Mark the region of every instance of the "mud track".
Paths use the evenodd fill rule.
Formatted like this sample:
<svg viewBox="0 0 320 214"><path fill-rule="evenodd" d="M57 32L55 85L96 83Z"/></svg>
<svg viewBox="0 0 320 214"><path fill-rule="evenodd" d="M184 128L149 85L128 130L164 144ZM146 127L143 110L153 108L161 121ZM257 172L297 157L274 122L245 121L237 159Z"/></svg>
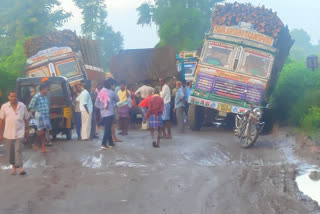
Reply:
<svg viewBox="0 0 320 214"><path fill-rule="evenodd" d="M149 133L142 131L131 131L127 137L123 138L124 142L117 144L115 148L104 151L99 151L100 141L85 142L73 141L59 141L50 149L50 153L44 155L33 152L28 146L25 151L25 167L28 173L27 177L12 176L4 155L0 152L0 183L1 187L0 196L0 213L9 214L25 213L29 214L58 213L134 213L207 214L254 214L258 213L275 214L293 214L320 213L319 205L300 193L295 182L296 173L300 166L308 163L296 158L293 150L294 138L288 137L283 133L276 137L263 135L252 149L243 149L236 143L236 139L231 133L217 129L206 129L199 132L188 132L183 135L175 135L173 140L162 140L159 150L151 147Z"/></svg>

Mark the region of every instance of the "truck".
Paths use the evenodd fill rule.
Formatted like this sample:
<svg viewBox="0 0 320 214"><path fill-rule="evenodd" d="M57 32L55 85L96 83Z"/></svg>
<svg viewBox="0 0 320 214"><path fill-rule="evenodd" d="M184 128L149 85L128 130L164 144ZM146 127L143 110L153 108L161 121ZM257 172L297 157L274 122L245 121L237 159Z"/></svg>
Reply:
<svg viewBox="0 0 320 214"><path fill-rule="evenodd" d="M180 72L180 73L182 77L180 78L186 81L192 81L194 77L194 76L198 61L198 58L197 51L181 51L176 57L177 71Z"/></svg>
<svg viewBox="0 0 320 214"><path fill-rule="evenodd" d="M66 77L71 86L84 79L97 82L101 81L105 78L105 74L101 66L99 53L96 41L78 37L75 33L69 30L65 30L61 31L56 31L46 35L30 38L24 42L24 46L25 54L28 58L27 59L26 65L24 70L26 77L50 77L61 76Z"/></svg>
<svg viewBox="0 0 320 214"><path fill-rule="evenodd" d="M111 74L118 80L123 80L130 84L137 84L141 83L146 80L153 82L156 86L159 78L174 77L178 78L178 73L176 67L176 57L175 50L171 47L163 47L159 48L135 49L122 50L119 54L114 55L110 60L109 66Z"/></svg>
<svg viewBox="0 0 320 214"><path fill-rule="evenodd" d="M221 118L227 123L234 123L235 115L243 115L249 108L251 104L261 107L266 107L277 80L278 75L282 68L294 42L289 33L288 27L284 25L278 16L270 10L263 7L255 7L249 4L231 3L226 3L215 8L212 15L212 24L210 30L205 36L204 42L197 66L189 100L188 121L192 130L200 130L201 126L206 123L213 123Z"/></svg>

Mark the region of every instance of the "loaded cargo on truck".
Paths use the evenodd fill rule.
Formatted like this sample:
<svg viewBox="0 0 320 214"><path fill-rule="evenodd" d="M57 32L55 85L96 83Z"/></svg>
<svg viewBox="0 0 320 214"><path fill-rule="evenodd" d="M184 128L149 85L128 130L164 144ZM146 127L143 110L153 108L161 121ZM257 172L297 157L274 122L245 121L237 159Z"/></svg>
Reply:
<svg viewBox="0 0 320 214"><path fill-rule="evenodd" d="M99 53L97 43L96 41L90 40L83 38L78 38L76 34L69 30L64 30L62 31L58 31L45 35L32 38L25 41L24 44L25 55L28 57L25 70L26 77L49 77L62 76L66 78L71 85L73 85L83 79L98 82L104 80L105 74L101 66Z"/></svg>
<svg viewBox="0 0 320 214"><path fill-rule="evenodd" d="M178 77L176 66L176 55L174 49L170 47L160 47L162 48L139 49L135 49L123 50L118 54L113 56L110 61L109 65L110 71L114 77L118 80L123 80L130 84L138 84L143 82L147 80L151 82L158 82L158 78Z"/></svg>
<svg viewBox="0 0 320 214"><path fill-rule="evenodd" d="M188 102L191 104L188 112L189 124L193 130L199 130L204 122L210 122L222 117L231 121L235 114L242 114L247 110L250 103L260 106L266 106L271 93L275 85L278 75L281 70L288 55L293 42L288 29L274 12L263 7L254 7L249 4L231 3L217 6L212 15L212 24L210 30L206 35L197 67L195 76L190 96Z"/></svg>

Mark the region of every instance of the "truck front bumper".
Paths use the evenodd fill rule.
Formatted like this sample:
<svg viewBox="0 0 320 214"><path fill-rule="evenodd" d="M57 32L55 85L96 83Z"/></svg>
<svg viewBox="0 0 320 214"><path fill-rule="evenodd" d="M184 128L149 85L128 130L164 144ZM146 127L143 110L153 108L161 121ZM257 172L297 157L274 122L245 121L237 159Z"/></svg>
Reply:
<svg viewBox="0 0 320 214"><path fill-rule="evenodd" d="M190 95L188 101L191 104L193 104L205 107L210 108L227 113L239 114L243 114L246 112L247 108L242 107L233 105L226 103L209 100L193 96Z"/></svg>

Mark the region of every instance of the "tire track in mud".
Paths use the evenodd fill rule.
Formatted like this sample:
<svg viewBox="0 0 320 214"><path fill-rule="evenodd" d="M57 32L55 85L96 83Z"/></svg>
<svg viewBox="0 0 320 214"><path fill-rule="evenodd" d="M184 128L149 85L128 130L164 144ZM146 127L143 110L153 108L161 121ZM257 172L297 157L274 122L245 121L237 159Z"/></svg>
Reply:
<svg viewBox="0 0 320 214"><path fill-rule="evenodd" d="M259 154L254 150L242 150L234 156L226 146L217 143L206 148L195 148L191 154L186 151L182 152L183 159L195 165L212 167L213 169L220 168L234 168L233 172L229 177L236 177L235 182L231 179L227 185L224 181L220 186L229 187L221 190L221 198L231 197L224 192L229 191L234 194L231 201L241 200L243 204L247 203L250 209L245 209L241 211L233 209L224 202L220 203L213 203L216 205L212 207L207 205L212 203L213 198L217 201L220 200L209 194L207 199L203 206L204 213L272 213L279 214L288 213L292 214L309 213L319 213L319 207L309 202L301 201L306 205L304 207L296 203L298 197L299 191L295 182L296 171L297 163L301 163L294 157L291 146L292 142L286 143L282 140L269 142L271 145L270 149L274 149L282 155L279 160L264 160L262 150L258 150ZM217 189L213 190L217 193ZM238 157L238 159L233 158Z"/></svg>

